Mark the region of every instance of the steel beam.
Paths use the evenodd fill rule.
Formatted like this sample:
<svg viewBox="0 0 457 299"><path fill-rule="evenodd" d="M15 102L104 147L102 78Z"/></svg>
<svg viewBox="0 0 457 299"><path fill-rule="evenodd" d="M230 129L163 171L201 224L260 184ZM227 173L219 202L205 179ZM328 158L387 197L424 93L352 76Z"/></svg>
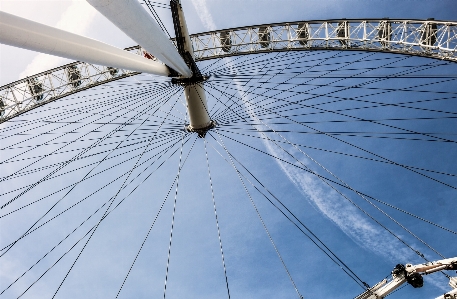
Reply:
<svg viewBox="0 0 457 299"><path fill-rule="evenodd" d="M202 84L186 84L184 91L190 123L187 129L192 132L198 132L200 136L204 137L207 130L213 127L214 125L209 116L207 105L206 94ZM178 38L177 43L181 53L181 55L187 55L189 64L194 64L194 76L201 75L195 64L193 50L181 4L177 1L172 1L171 6L176 36Z"/></svg>
<svg viewBox="0 0 457 299"><path fill-rule="evenodd" d="M239 55L262 53L276 51L325 50L341 50L374 51L421 56L457 62L457 22L453 21L397 19L336 19L332 20L314 20L254 25L220 30L190 35L192 42L196 61Z"/></svg>
<svg viewBox="0 0 457 299"><path fill-rule="evenodd" d="M144 58L107 44L88 38L38 23L3 12L0 12L0 43L62 57L74 60L79 60L95 64L114 67L164 76L168 76L171 73L165 65L155 61Z"/></svg>
<svg viewBox="0 0 457 299"><path fill-rule="evenodd" d="M127 70L95 65L83 62L76 62L65 65L22 79L4 86L0 87L0 124L33 109L79 92L96 86L136 75L140 73ZM128 50L142 54L143 50L136 47Z"/></svg>
<svg viewBox="0 0 457 299"><path fill-rule="evenodd" d="M313 20L248 26L201 33L190 35L195 61L238 55L262 53L276 51L341 50L374 51L421 56L453 62L457 62L457 22L430 20L370 19L345 20ZM81 85L75 87L74 81L68 75L67 66L56 68L0 87L0 123L5 121L41 105L91 87L136 74L137 73L120 69L114 74L114 69L79 62L73 64L81 71ZM342 22L347 22L349 30L344 37L338 37L338 24ZM145 56L144 50L137 46L127 49L141 56ZM266 37L265 33L269 33L269 46L264 48ZM267 29L260 30L260 26ZM196 91L197 97L200 93Z"/></svg>
<svg viewBox="0 0 457 299"><path fill-rule="evenodd" d="M172 43L141 5L137 0L86 0L90 4L121 30L150 53L170 67L185 77L192 77L191 71Z"/></svg>

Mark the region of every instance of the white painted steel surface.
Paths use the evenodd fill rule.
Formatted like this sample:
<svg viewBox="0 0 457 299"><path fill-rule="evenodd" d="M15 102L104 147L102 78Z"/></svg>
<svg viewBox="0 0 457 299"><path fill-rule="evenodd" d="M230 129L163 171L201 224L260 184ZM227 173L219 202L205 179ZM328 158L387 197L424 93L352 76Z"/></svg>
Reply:
<svg viewBox="0 0 457 299"><path fill-rule="evenodd" d="M373 287L355 298L356 299L381 299L386 297L397 289L407 281L410 283L405 276L412 274L424 273L420 275L427 275L438 272L442 270L455 270L455 266L457 262L457 257L446 259L444 259L423 264L414 265L410 264L405 264L404 273L396 273L392 272L392 280L388 284L386 279L384 279ZM457 288L453 288L455 289L435 299L454 299L457 294ZM454 287L454 278L451 278L450 283L451 287ZM448 296L444 295L448 294Z"/></svg>
<svg viewBox="0 0 457 299"><path fill-rule="evenodd" d="M208 113L205 91L200 84L194 84L196 85L185 86L185 95L189 117L190 123L190 129L201 129L206 128L211 125L211 120Z"/></svg>
<svg viewBox="0 0 457 299"><path fill-rule="evenodd" d="M192 73L175 47L169 39L162 31L158 25L154 22L150 16L139 3L137 0L86 0L91 5L107 18L127 35L149 52L167 65L186 77L191 77Z"/></svg>
<svg viewBox="0 0 457 299"><path fill-rule="evenodd" d="M335 19L333 20L311 20L257 25L226 29L191 35L195 57L196 61L237 55L261 53L276 51L315 50L341 50L374 51L415 55L457 62L457 21L394 19Z"/></svg>
<svg viewBox="0 0 457 299"><path fill-rule="evenodd" d="M183 10L181 4L178 4L178 13L180 21L181 32L185 40L185 50L189 52L195 60L195 57L193 49L192 43L188 29L187 24Z"/></svg>
<svg viewBox="0 0 457 299"><path fill-rule="evenodd" d="M8 45L58 56L100 65L108 66L164 76L169 76L169 69L163 64L156 61L150 60L96 40L91 39L45 25L12 15L4 12L0 12L0 42Z"/></svg>
<svg viewBox="0 0 457 299"><path fill-rule="evenodd" d="M70 64L64 65L11 83L0 88L0 124L25 112L78 92L106 83L136 75L141 73L128 70L96 65L83 62L75 62ZM126 49L132 54L144 56L144 50L138 47ZM73 75L71 77L70 70Z"/></svg>
<svg viewBox="0 0 457 299"><path fill-rule="evenodd" d="M195 61L247 54L253 54L278 51L339 50L374 51L421 56L449 61L457 62L457 22L428 20L411 20L361 19L356 20L316 20L247 26L190 35L193 46ZM51 70L29 77L35 78L42 83L43 91L38 94L30 92L26 79L17 81L0 87L0 123L38 106L81 90L113 80L107 69L97 69L97 66L77 65L83 70L90 69L94 71L83 71L83 87L74 88L71 81L63 73L64 67ZM259 33L259 27L266 27L270 34L268 47L263 48ZM342 38L338 36L338 23L347 22L348 32ZM425 39L427 30L432 24L436 24L435 40ZM386 28L390 28L392 34L387 38L380 34ZM143 56L143 50L138 47L131 47L137 54ZM38 104L35 97L43 95L43 100ZM59 82L58 86L54 88L50 82L55 80ZM131 75L130 73L122 69L122 74Z"/></svg>
<svg viewBox="0 0 457 299"><path fill-rule="evenodd" d="M207 107L206 93L202 85L203 83L197 84L186 86L184 92L186 100L190 123L190 129L201 129L209 127L211 124L211 119L210 119ZM178 4L178 12L180 21L181 31L184 38L184 49L189 52L194 59L195 59L192 45L184 15L181 4Z"/></svg>

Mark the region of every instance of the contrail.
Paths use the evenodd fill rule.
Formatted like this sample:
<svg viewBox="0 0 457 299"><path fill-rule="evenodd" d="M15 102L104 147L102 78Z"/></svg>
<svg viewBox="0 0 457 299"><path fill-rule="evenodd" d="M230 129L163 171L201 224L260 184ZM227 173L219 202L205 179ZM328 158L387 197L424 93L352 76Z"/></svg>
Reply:
<svg viewBox="0 0 457 299"><path fill-rule="evenodd" d="M314 175L308 173L304 173L291 165L276 159L276 161L282 170L296 187L320 212L334 223L359 246L375 253L394 263L420 263L418 256L405 247L398 245L398 241L388 232L379 228L349 202ZM206 26L208 30L216 30L217 28L213 19L207 8L206 0L192 0L201 21ZM283 151L264 139L262 140L269 153L284 160L288 160L288 155ZM440 280L433 277L425 277L430 283L443 290L447 290L446 285ZM233 79L239 95L249 101L248 97L240 81ZM257 119L256 115L251 110L249 105L245 104L246 109L252 119ZM237 73L236 67L228 57L228 65ZM305 165L312 163L307 158L301 162ZM285 149L290 152L295 152L291 145L290 147Z"/></svg>

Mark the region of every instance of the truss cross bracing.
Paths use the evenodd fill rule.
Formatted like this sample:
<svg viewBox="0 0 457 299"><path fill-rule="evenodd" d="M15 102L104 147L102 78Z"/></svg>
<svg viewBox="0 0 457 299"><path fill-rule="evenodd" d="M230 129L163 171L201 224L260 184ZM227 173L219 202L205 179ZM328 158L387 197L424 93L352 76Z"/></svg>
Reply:
<svg viewBox="0 0 457 299"><path fill-rule="evenodd" d="M347 50L391 52L412 55L417 55L457 62L457 23L431 20L424 21L418 20L396 20L382 19L354 20L343 19L339 20L306 21L259 25L221 30L191 35L196 60L202 60L228 56L274 51L307 50Z"/></svg>
<svg viewBox="0 0 457 299"><path fill-rule="evenodd" d="M369 19L342 19L332 20L304 21L248 26L190 35L196 61L239 55L261 53L276 51L307 50L346 50L387 52L421 56L457 62L457 22L450 22L431 20ZM34 108L74 93L91 87L138 74L135 72L81 62L75 62L11 83L0 88L0 123L10 119ZM138 46L125 49L140 55L155 59Z"/></svg>

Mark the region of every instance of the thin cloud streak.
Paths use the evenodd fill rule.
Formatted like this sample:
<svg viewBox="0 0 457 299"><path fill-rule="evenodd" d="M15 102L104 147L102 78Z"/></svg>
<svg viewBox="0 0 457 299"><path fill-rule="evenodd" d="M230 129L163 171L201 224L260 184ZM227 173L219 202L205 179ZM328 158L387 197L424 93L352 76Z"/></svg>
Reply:
<svg viewBox="0 0 457 299"><path fill-rule="evenodd" d="M271 155L280 158L275 160L282 170L296 187L313 206L317 208L320 212L334 223L349 237L359 246L373 252L378 255L390 261L394 264L401 263L420 263L418 256L409 249L401 245L398 240L385 230L379 228L364 215L353 205L321 180L312 174L306 173L283 161L288 161L290 156L280 149L264 139L261 140ZM244 90L242 83L235 79L234 81L239 95L246 99L245 108L255 123L263 123L257 117L248 104L249 99ZM447 284L435 277L424 277L430 283L444 291L448 289ZM284 149L296 157L298 153L294 153L292 147ZM312 162L307 159L299 161L305 166ZM230 60L229 64L235 73L238 73L236 68ZM413 248L416 248L413 243Z"/></svg>
<svg viewBox="0 0 457 299"><path fill-rule="evenodd" d="M208 9L206 0L192 0L192 4L193 4L203 25L209 30L216 30L217 28L213 19Z"/></svg>
<svg viewBox="0 0 457 299"><path fill-rule="evenodd" d="M400 245L398 240L385 230L379 228L369 221L358 209L336 192L312 174L304 173L291 165L276 159L276 161L282 170L304 196L324 215L334 223L349 237L359 246L362 247L395 263L406 263L417 261L417 255L411 252L411 250ZM208 30L216 30L217 28L213 19L207 7L206 0L191 0L202 23L206 26ZM288 160L288 155L283 151L275 147L268 141L261 139L270 154L284 160ZM446 284L434 277L425 277L428 282L445 291L447 289ZM248 98L241 82L235 79L234 82L240 97ZM250 107L245 103L245 108L253 119L258 123L260 122ZM231 60L231 58L228 58L228 65L235 73L239 73ZM311 161L300 161L305 165ZM294 148L289 148L289 152Z"/></svg>
<svg viewBox="0 0 457 299"><path fill-rule="evenodd" d="M96 15L97 11L84 0L72 0L72 4L68 8L62 15L59 21L54 27L77 34L84 35L92 22ZM19 76L19 79L24 78L63 64L67 62L67 59L56 56L41 53L36 55L32 61Z"/></svg>
<svg viewBox="0 0 457 299"><path fill-rule="evenodd" d="M312 174L304 173L293 166L277 160L278 164L289 179L313 205L329 219L333 222L349 237L360 246L374 252L390 260L399 261L414 257L404 248L400 249L395 245L396 241L387 231L381 230L368 221L355 206L350 203ZM285 152L275 147L267 142L263 142L271 154L284 160L289 160Z"/></svg>
<svg viewBox="0 0 457 299"><path fill-rule="evenodd" d="M276 161L288 178L313 204L322 213L336 224L340 229L360 246L372 251L389 259L404 260L407 256L411 257L409 253L404 249L400 250L393 245L394 241L391 235L384 231L380 230L372 224L368 222L360 212L353 206L349 202L343 201L341 197L334 191L310 174L304 174L292 166L276 159ZM215 30L216 26L206 6L206 0L192 0L201 21L209 30ZM268 148L269 153L282 159L287 159L286 154L278 149L274 148L271 143L263 140L264 145ZM246 93L241 83L236 80L234 80L237 89L240 96L246 97ZM251 118L258 119L252 111L246 104L245 107L249 113ZM236 67L230 60L229 65L232 70L237 73Z"/></svg>

